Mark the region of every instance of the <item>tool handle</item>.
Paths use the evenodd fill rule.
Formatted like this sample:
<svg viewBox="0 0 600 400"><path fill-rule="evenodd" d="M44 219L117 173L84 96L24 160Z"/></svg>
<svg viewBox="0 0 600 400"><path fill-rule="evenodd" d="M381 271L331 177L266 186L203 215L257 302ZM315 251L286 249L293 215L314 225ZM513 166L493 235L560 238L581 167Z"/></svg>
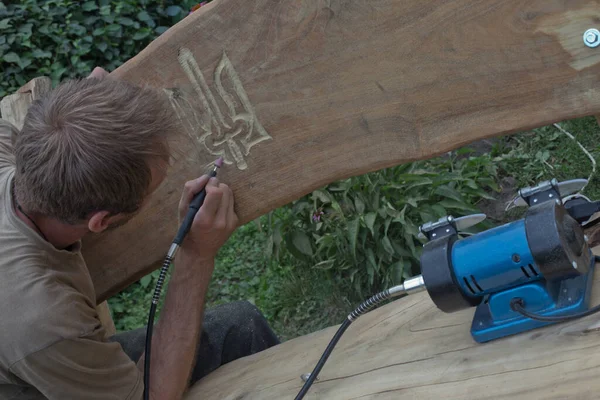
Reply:
<svg viewBox="0 0 600 400"><path fill-rule="evenodd" d="M173 242L174 243L180 246L191 227L196 214L202 206L206 197L206 189L204 189L195 195L192 200L189 207L187 212L182 222ZM211 177L215 177L217 172L215 168L209 175Z"/></svg>

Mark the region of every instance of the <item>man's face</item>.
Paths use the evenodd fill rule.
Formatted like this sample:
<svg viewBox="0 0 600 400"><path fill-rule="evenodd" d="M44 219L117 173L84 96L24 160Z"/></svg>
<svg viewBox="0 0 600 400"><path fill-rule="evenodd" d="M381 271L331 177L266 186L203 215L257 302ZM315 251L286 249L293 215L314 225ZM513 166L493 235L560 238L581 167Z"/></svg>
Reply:
<svg viewBox="0 0 600 400"><path fill-rule="evenodd" d="M127 214L120 214L114 217L106 231L110 231L122 226L128 222L140 212L147 204L151 196L162 183L167 175L168 163L161 160L159 160L150 166L151 174L151 180L148 192L140 207L136 212Z"/></svg>

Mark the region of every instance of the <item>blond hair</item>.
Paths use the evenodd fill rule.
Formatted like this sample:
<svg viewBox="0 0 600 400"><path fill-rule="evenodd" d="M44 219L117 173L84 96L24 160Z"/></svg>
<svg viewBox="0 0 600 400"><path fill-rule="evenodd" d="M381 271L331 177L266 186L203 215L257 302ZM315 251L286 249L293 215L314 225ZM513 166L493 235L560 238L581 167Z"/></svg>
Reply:
<svg viewBox="0 0 600 400"><path fill-rule="evenodd" d="M159 159L168 162L169 152L167 136L177 128L172 110L160 92L147 88L142 88L119 80L91 78L64 82L43 99L34 102L27 113L23 128L14 143L16 160L15 195L18 202L26 211L56 218L69 224L84 220L93 211L108 211L113 214L136 212L147 195L152 176L150 165Z"/></svg>

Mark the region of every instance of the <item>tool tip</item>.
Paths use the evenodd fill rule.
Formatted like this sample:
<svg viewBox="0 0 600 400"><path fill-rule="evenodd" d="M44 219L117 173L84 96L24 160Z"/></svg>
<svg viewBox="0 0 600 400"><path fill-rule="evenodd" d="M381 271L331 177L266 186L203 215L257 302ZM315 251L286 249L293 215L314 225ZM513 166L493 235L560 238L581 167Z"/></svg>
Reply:
<svg viewBox="0 0 600 400"><path fill-rule="evenodd" d="M214 164L219 168L221 168L223 164L224 160L223 157L219 157L215 162Z"/></svg>

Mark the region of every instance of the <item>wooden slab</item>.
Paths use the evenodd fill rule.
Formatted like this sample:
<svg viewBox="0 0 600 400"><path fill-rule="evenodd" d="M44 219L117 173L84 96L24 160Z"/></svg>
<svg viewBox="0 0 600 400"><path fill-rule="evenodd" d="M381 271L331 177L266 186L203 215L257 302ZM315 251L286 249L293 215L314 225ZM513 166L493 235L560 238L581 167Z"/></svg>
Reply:
<svg viewBox="0 0 600 400"><path fill-rule="evenodd" d="M419 293L389 304L362 317L350 326L332 354L306 399L392 399L396 400L431 399L597 399L600 388L600 315L535 330L484 344L474 342L469 333L474 308L451 314L444 314L436 308L426 293ZM201 381L192 388L185 400L215 399L224 400L258 399L265 400L293 399L302 385L300 375L311 371L337 328L333 327L319 332L292 340L263 352L227 364ZM592 304L600 304L600 272L594 278Z"/></svg>
<svg viewBox="0 0 600 400"><path fill-rule="evenodd" d="M0 100L0 109L1 117L12 124L19 129L22 129L25 117L29 107L33 101L38 99L42 96L50 91L52 86L51 79L48 77L38 77L33 79L19 89L16 93L6 96Z"/></svg>
<svg viewBox="0 0 600 400"><path fill-rule="evenodd" d="M380 0L218 0L200 9L161 36L146 49L110 75L115 78L162 88L180 117L183 129L174 146L177 151L170 175L146 210L125 228L85 241L84 250L100 301L159 266L177 227L176 208L183 182L198 175L219 155L225 155L227 165L219 177L234 188L240 218L244 223L333 181L414 160L432 157L479 139L500 135L576 117L600 114L600 50L584 47L582 32L599 24L600 8L597 0L496 0L492 1Z"/></svg>

